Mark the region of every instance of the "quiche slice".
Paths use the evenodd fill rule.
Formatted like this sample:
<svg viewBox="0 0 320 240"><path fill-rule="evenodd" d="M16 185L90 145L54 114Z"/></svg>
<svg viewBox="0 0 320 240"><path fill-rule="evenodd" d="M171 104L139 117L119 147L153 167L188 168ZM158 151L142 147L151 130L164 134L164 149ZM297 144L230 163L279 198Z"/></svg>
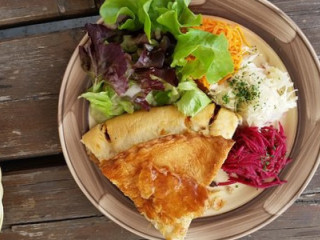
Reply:
<svg viewBox="0 0 320 240"><path fill-rule="evenodd" d="M167 239L184 239L192 219L202 216L205 210L214 204L215 197L215 193L208 185L209 179L213 178L220 168L233 144L233 140L227 140L220 136L213 137L195 133L183 133L185 134L170 135L136 145L108 160L101 161L100 166L102 173L128 197L133 201L140 213L146 217L163 235Z"/></svg>

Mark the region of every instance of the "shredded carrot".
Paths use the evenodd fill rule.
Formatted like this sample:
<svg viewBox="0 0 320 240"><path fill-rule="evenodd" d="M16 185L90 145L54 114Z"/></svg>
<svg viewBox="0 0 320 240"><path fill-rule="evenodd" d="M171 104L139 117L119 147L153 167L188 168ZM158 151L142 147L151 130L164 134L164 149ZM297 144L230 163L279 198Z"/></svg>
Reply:
<svg viewBox="0 0 320 240"><path fill-rule="evenodd" d="M233 26L225 22L221 21L215 20L209 17L203 17L203 20L201 26L195 28L203 30L217 35L221 34L225 35L228 41L229 45L229 51L231 55L234 65L234 72L229 74L221 80L220 79L219 84L223 83L226 80L230 78L234 74L232 73L239 71L243 57L243 53L242 46L248 44L245 38L241 29L238 25ZM209 83L207 81L206 77L199 80L204 86L209 87Z"/></svg>
<svg viewBox="0 0 320 240"><path fill-rule="evenodd" d="M198 80L198 81L201 85L202 86L206 89L209 89L210 87L210 85L206 78L206 76L204 76L199 79Z"/></svg>
<svg viewBox="0 0 320 240"><path fill-rule="evenodd" d="M188 62L191 61L195 60L196 59L195 56L191 55L189 55L186 59Z"/></svg>

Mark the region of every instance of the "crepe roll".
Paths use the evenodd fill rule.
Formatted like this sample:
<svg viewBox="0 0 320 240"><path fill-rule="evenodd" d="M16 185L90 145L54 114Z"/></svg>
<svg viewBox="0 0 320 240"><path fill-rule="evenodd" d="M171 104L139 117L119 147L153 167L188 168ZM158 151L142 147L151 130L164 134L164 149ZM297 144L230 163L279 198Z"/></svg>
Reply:
<svg viewBox="0 0 320 240"><path fill-rule="evenodd" d="M209 131L210 135L213 136L221 136L227 139L231 139L233 136L239 124L241 124L242 120L241 116L225 108L221 108L218 112L216 116L215 115L214 120L210 126Z"/></svg>
<svg viewBox="0 0 320 240"><path fill-rule="evenodd" d="M175 106L171 106L157 107L153 108L149 111L138 111L132 114L125 114L106 121L104 124L98 124L89 131L82 137L82 141L90 154L100 161L111 158L120 152L124 151L137 144L168 135L182 133L188 131L194 131L209 135L209 123L214 114L215 104L209 104L208 106L192 118L187 117L180 112Z"/></svg>

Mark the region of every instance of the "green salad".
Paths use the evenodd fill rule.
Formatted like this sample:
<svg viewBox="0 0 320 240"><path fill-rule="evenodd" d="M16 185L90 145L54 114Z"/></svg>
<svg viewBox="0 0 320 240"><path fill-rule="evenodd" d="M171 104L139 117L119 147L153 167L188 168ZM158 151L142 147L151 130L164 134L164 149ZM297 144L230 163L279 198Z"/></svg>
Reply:
<svg viewBox="0 0 320 240"><path fill-rule="evenodd" d="M104 24L86 24L86 29L90 38L89 42L79 48L79 52L83 68L88 74L92 80L92 87L80 96L90 101L91 114L97 122L101 122L124 113L132 113L137 110L143 109L148 110L152 107L174 104L183 113L187 116L194 116L209 104L211 100L205 92L201 90L195 80L205 77L211 85L215 83L234 71L233 62L228 47L228 42L224 34L216 35L193 28L200 25L202 21L202 16L193 14L188 7L190 0L107 0L101 7L100 14L104 20Z"/></svg>

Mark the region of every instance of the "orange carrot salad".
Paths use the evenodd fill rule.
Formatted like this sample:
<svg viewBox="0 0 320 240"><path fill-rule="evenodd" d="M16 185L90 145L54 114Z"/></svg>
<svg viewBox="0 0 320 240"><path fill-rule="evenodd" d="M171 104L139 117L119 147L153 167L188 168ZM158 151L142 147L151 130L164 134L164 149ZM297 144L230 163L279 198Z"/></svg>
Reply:
<svg viewBox="0 0 320 240"><path fill-rule="evenodd" d="M210 18L211 17L203 17L201 26L195 28L218 35L223 33L226 37L228 41L229 45L229 51L232 57L234 65L234 72L228 75L218 82L220 84L222 83L233 75L233 73L238 71L241 65L242 60L243 52L242 48L244 44L248 45L246 40L241 29L238 25L232 25L228 23ZM207 88L209 88L209 84L204 75L199 81Z"/></svg>

